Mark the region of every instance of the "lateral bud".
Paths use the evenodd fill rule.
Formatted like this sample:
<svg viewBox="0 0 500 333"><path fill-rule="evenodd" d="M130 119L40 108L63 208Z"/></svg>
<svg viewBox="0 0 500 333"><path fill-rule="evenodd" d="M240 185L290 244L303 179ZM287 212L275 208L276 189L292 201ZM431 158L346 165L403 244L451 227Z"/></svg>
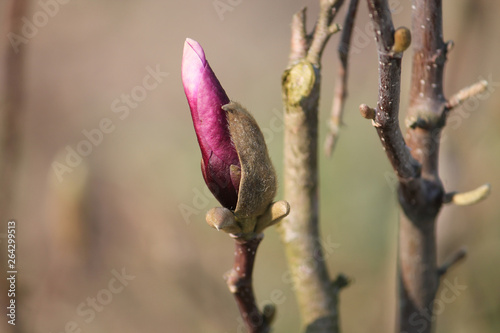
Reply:
<svg viewBox="0 0 500 333"><path fill-rule="evenodd" d="M359 106L360 112L362 117L366 119L371 119L371 120L375 119L376 112L375 109L371 108L367 105L366 104L362 104Z"/></svg>
<svg viewBox="0 0 500 333"><path fill-rule="evenodd" d="M263 313L262 314L263 318L267 324L271 324L275 317L276 312L276 308L274 304L266 304L263 309Z"/></svg>
<svg viewBox="0 0 500 333"><path fill-rule="evenodd" d="M228 209L223 207L216 207L209 210L206 215L206 220L209 225L214 228L218 230L222 230L227 233L235 234L243 232L242 230L236 221L234 214Z"/></svg>
<svg viewBox="0 0 500 333"><path fill-rule="evenodd" d="M400 27L394 31L394 43L392 47L392 51L395 53L399 53L403 52L410 46L411 42L411 33L409 29L405 27Z"/></svg>

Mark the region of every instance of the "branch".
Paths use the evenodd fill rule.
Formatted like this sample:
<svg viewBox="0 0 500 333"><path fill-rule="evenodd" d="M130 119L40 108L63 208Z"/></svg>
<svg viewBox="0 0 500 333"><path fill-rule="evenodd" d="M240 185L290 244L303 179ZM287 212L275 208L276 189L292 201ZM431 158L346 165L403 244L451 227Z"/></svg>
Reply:
<svg viewBox="0 0 500 333"><path fill-rule="evenodd" d="M399 125L399 111L401 76L401 61L402 53L393 51L393 46L396 46L396 50L405 50L400 44L408 44L408 35L400 32L408 30L402 27L395 32L392 22L390 10L386 1L376 0L368 0L368 5L369 11L374 27L378 50L379 66L379 94L377 106L373 123L376 129L384 149L394 170L400 179L408 181L419 176L420 166L411 155L409 150L403 138ZM395 34L401 40L395 45Z"/></svg>
<svg viewBox="0 0 500 333"><path fill-rule="evenodd" d="M466 248L461 248L450 258L442 265L438 268L437 273L439 277L441 277L454 265L466 258L467 252Z"/></svg>
<svg viewBox="0 0 500 333"><path fill-rule="evenodd" d="M320 0L320 11L319 16L312 39L311 44L307 53L307 59L318 68L320 65L321 57L325 46L331 35L340 30L340 27L336 24L332 23L337 11L345 0Z"/></svg>
<svg viewBox="0 0 500 333"><path fill-rule="evenodd" d="M325 154L330 158L338 139L339 128L342 124L342 119L344 111L345 101L348 94L347 88L348 72L348 57L352 33L358 4L358 0L351 0L347 11L338 48L338 54L340 62L335 87L331 113L329 124L329 132L326 136L324 146Z"/></svg>
<svg viewBox="0 0 500 333"><path fill-rule="evenodd" d="M235 239L235 255L233 268L226 276L229 289L234 296L244 322L249 333L266 333L270 331L270 326L271 322L274 317L275 310L274 306L270 305L266 306L263 313L258 309L255 298L252 285L252 276L255 258L257 249L260 243L263 238L263 234L259 234L254 238L250 240Z"/></svg>
<svg viewBox="0 0 500 333"><path fill-rule="evenodd" d="M303 8L292 17L291 32L292 30L291 39L291 51L289 57L289 67L305 57L310 43L310 38L311 37L307 36L305 25L306 25L306 14L307 8Z"/></svg>
<svg viewBox="0 0 500 333"><path fill-rule="evenodd" d="M282 77L285 131L284 158L284 196L291 206L290 214L278 226L285 249L303 324L307 333L335 333L339 331L337 305L339 292L332 287L320 241L319 229L318 168L318 105L319 101L321 56L329 37L337 30L338 26L332 23L336 12L342 1L320 0L321 9L313 34L307 35L305 31L305 8L295 15L292 24L292 45L289 65Z"/></svg>
<svg viewBox="0 0 500 333"><path fill-rule="evenodd" d="M430 332L431 326L430 320L423 329L414 325L414 314L432 307L438 284L436 261L435 219L442 203L443 189L437 174L437 156L439 141L434 135L438 117L434 109L441 109L442 103L436 91L442 90L442 72L439 66L430 66L430 61L442 61L443 52L437 39L442 35L440 22L441 18L440 7L433 7L433 0L413 1L413 17L412 25L416 38L412 38L409 30L404 27L394 29L388 3L382 0L368 0L369 13L372 19L378 49L379 71L379 96L376 110L363 105L359 109L365 118L372 118L383 147L399 180L398 197L401 208L399 232L399 255L398 276L400 293L399 298L398 332L417 333ZM414 55L411 92L411 106L415 105L415 109L408 112L413 122L420 124L425 121L434 126L419 127L411 126L404 141L399 124L399 112L401 73L401 58L413 39ZM426 76L430 71L433 76Z"/></svg>
<svg viewBox="0 0 500 333"><path fill-rule="evenodd" d="M20 159L22 151L22 123L24 115L25 86L24 80L26 49L24 43L11 41L12 36L22 36L23 23L22 18L27 14L28 0L11 0L5 7L7 7L7 34L8 38L3 40L10 41L5 44L5 62L1 71L4 90L4 95L0 97L0 122L1 126L0 133L0 219L2 227L0 233L7 233L6 222L14 217L14 210L20 164ZM0 324L0 330L7 325L4 332L24 332L25 326L21 320L16 326ZM4 241L0 249L0 261L7 263L7 249ZM0 297L0 305L4 308L9 305L6 293ZM0 284L0 290L8 290L5 278ZM23 303L22 295L18 295L17 301Z"/></svg>
<svg viewBox="0 0 500 333"><path fill-rule="evenodd" d="M19 162L21 151L22 125L22 121L24 113L24 104L25 96L24 81L25 58L26 52L25 45L16 45L9 43L6 46L5 73L4 84L5 86L4 105L0 105L2 116L1 122L2 127L0 166L0 183L2 190L0 196L0 212L9 216L2 216L3 220L12 217L11 207L15 191L15 181L19 167ZM27 5L27 1L23 0L12 0L11 4L8 29L10 33L22 35L21 31L23 26L22 18L25 14Z"/></svg>
<svg viewBox="0 0 500 333"><path fill-rule="evenodd" d="M449 111L457 107L466 101L480 94L486 90L488 86L488 81L482 80L474 84L461 90L452 96L448 101L445 106L447 111Z"/></svg>

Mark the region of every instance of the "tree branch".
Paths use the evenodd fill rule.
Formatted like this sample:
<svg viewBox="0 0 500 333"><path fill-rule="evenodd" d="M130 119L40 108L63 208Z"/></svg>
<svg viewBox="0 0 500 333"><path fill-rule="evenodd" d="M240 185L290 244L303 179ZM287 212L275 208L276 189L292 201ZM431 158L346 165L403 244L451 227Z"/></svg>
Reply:
<svg viewBox="0 0 500 333"><path fill-rule="evenodd" d="M488 81L482 80L474 84L461 90L448 99L448 101L446 104L446 108L448 111L453 109L457 107L469 99L474 97L480 94L486 90L488 86Z"/></svg>
<svg viewBox="0 0 500 333"><path fill-rule="evenodd" d="M485 82L481 82L458 93L447 102L443 95L443 74L447 53L452 48L452 43L445 43L442 38L442 7L441 0L413 0L412 5L413 58L410 94L410 102L406 122L408 129L404 140L401 134L398 117L399 107L401 61L402 51L408 47L410 40L410 33L405 27L394 30L387 1L379 0L368 0L368 8L374 25L379 57L379 99L375 114L366 104L360 107L363 117L372 118L383 146L399 179L398 197L402 212L400 217L399 240L399 269L400 298L398 331L410 333L422 333L431 332L432 322L432 307L439 282L438 278L451 264L463 258L464 254L460 253L438 270L436 262L436 241L435 228L436 218L444 202L454 201L473 203L485 197L490 188L483 187L465 194L450 193L446 196L438 172L438 160L440 133L445 123L447 112L465 100L479 93L486 88ZM424 317L425 325L415 325L414 314L429 310L431 315Z"/></svg>
<svg viewBox="0 0 500 333"><path fill-rule="evenodd" d="M369 0L368 3L369 12L373 23L378 48L379 68L379 94L375 116L373 122L385 151L393 168L400 179L407 181L419 176L420 167L411 155L409 150L404 141L399 125L399 113L401 70L401 60L402 54L392 52L392 48L394 44L394 29L390 12L387 1L373 0Z"/></svg>
<svg viewBox="0 0 500 333"><path fill-rule="evenodd" d="M5 89L4 104L0 106L2 110L2 129L0 167L0 179L2 191L0 191L0 211L5 216L2 216L4 222L8 218L13 218L11 208L12 203L15 191L15 182L19 165L21 150L22 124L25 96L24 81L25 58L26 50L24 45L13 45L9 42L6 46L5 75ZM9 21L9 33L13 33L18 35L22 35L21 30L23 25L22 18L25 14L27 5L27 1L23 0L12 0L11 4Z"/></svg>
<svg viewBox="0 0 500 333"><path fill-rule="evenodd" d="M374 123L385 151L399 179L399 200L401 207L399 235L399 279L400 289L398 331L412 333L418 329L422 331L422 327L412 325L411 316L425 309L431 310L438 284L436 263L435 218L440 209L443 192L437 173L437 154L438 142L433 136L429 141L429 135L435 132L420 128L410 127L407 136L408 148L401 133L398 116L399 106L401 63L402 52L409 44L409 31L405 28L394 30L387 1L368 0L369 11L373 21L379 56L379 98ZM432 84L434 91L442 88L442 71L437 70L433 76L428 76L427 68L430 62L425 62L424 71L427 79L421 77L423 61L416 61L414 56L411 93L411 101L424 102L428 99L432 99L432 105L424 105L416 114L408 113L419 120L437 119L431 109L442 105L442 98L436 102L436 95L426 95L429 91L426 86ZM430 59L429 52L435 55L435 51L428 48L440 44L435 41L440 32L440 6L425 10L437 10L439 14L433 14L434 22L420 22L430 17L418 12L418 8L425 8L431 1L413 1L413 30L416 35L413 39L415 56ZM431 325L430 320L425 326L423 332L430 332ZM421 33L428 33L425 37ZM422 97L422 101L417 98Z"/></svg>
<svg viewBox="0 0 500 333"><path fill-rule="evenodd" d="M338 332L338 293L341 288L332 288L320 241L318 216L319 216L317 152L318 144L318 109L320 86L320 63L323 50L336 25L332 23L336 12L342 1L321 0L319 18L312 35L308 38L304 29L305 9L295 15L292 24L292 46L289 67L285 70L282 80L284 108L285 106L284 182L285 200L289 202L291 208L290 213L278 226L284 244L303 324L307 333L320 332Z"/></svg>
<svg viewBox="0 0 500 333"><path fill-rule="evenodd" d="M348 57L352 33L358 4L358 0L351 0L348 8L342 29L342 33L338 48L338 54L340 62L337 74L331 113L329 124L329 132L326 136L324 146L325 154L330 158L338 138L339 128L342 124L342 119L344 111L345 102L348 92L347 86L348 76Z"/></svg>
<svg viewBox="0 0 500 333"><path fill-rule="evenodd" d="M320 67L320 62L323 51L330 36L339 30L339 26L336 24L332 24L334 18L337 11L345 0L320 0L320 11L318 21L316 25L309 49L307 53L307 59L317 67Z"/></svg>
<svg viewBox="0 0 500 333"><path fill-rule="evenodd" d="M0 97L2 101L0 105L1 120L0 159L0 215L1 225L5 227L0 232L6 234L6 222L15 217L13 209L16 192L21 154L22 132L22 122L24 114L25 87L24 81L26 46L20 44L15 45L10 36L22 36L23 23L22 18L27 14L28 0L11 0L8 5L7 30L9 43L5 45L4 77L5 95ZM5 324L10 328L5 328L5 332L23 332L25 328L22 321L14 326ZM2 244L1 249L0 260L6 263L7 248ZM0 304L4 307L8 305L7 293L1 296ZM0 284L0 289L5 290L6 283L5 279ZM18 296L18 303L21 296ZM0 324L0 329L4 324Z"/></svg>
<svg viewBox="0 0 500 333"><path fill-rule="evenodd" d="M263 234L259 234L254 238L250 240L235 239L235 252L234 265L231 271L226 276L229 289L235 298L243 320L249 333L266 333L270 331L270 325L275 313L274 306L266 306L263 314L258 308L255 299L252 283L252 276L255 258L257 249L260 243L263 238Z"/></svg>
<svg viewBox="0 0 500 333"><path fill-rule="evenodd" d="M461 248L450 258L444 264L439 267L437 271L438 277L440 277L444 275L451 267L466 258L467 252L466 248Z"/></svg>
<svg viewBox="0 0 500 333"><path fill-rule="evenodd" d="M301 59L305 58L309 47L311 37L307 36L305 25L306 25L306 16L307 8L304 7L292 17L291 32L292 30L291 39L291 51L289 57L289 67L296 63Z"/></svg>

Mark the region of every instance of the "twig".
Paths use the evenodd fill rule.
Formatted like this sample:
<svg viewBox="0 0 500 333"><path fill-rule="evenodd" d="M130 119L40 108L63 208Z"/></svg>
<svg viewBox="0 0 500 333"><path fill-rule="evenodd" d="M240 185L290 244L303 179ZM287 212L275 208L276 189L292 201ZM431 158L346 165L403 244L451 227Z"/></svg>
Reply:
<svg viewBox="0 0 500 333"><path fill-rule="evenodd" d="M1 147L0 168L1 186L2 190L0 196L0 212L7 215L12 214L11 206L15 191L14 188L20 158L22 125L25 90L24 89L24 60L26 52L24 45L18 45L16 50L10 43L7 46L5 68L5 84L6 90L4 98L5 102L1 107L2 109L2 130ZM23 0L12 0L10 11L9 32L20 35L23 23L21 19L25 13L27 5L27 1ZM3 216L4 220L13 216Z"/></svg>
<svg viewBox="0 0 500 333"><path fill-rule="evenodd" d="M418 176L420 167L411 155L404 141L399 125L399 110L401 75L401 54L395 53L391 50L394 44L394 29L390 12L388 5L386 1L372 0L368 0L368 6L374 27L378 47L379 69L379 96L374 121L374 125L380 138L385 151L395 171L399 178L408 181Z"/></svg>
<svg viewBox="0 0 500 333"><path fill-rule="evenodd" d="M289 57L289 66L291 66L300 60L306 57L307 51L309 49L310 37L311 36L307 36L305 25L306 25L306 16L307 8L303 8L292 17L291 50Z"/></svg>
<svg viewBox="0 0 500 333"><path fill-rule="evenodd" d="M339 128L342 124L342 119L344 111L345 101L348 94L347 84L348 78L348 57L352 33L358 4L358 0L351 0L347 11L342 29L342 33L338 48L338 54L340 62L338 69L330 118L329 123L329 132L326 136L324 146L325 154L330 158L338 139Z"/></svg>
<svg viewBox="0 0 500 333"><path fill-rule="evenodd" d="M467 252L466 248L461 248L455 253L454 253L452 257L448 259L445 263L438 268L437 273L439 277L443 276L451 267L466 258Z"/></svg>
<svg viewBox="0 0 500 333"><path fill-rule="evenodd" d="M259 234L255 238L248 240L235 239L235 252L234 265L231 271L226 276L229 289L233 294L235 298L243 320L249 333L265 333L270 331L270 322L274 315L274 308L270 307L265 308L264 314L258 309L255 298L252 285L252 276L255 258L257 249L260 243L263 238L263 234Z"/></svg>
<svg viewBox="0 0 500 333"><path fill-rule="evenodd" d="M339 26L333 22L335 15L342 4L343 4L344 0L320 0L320 11L318 21L316 25L309 49L307 53L307 59L316 66L319 67L322 54L327 42L331 35L339 31Z"/></svg>
<svg viewBox="0 0 500 333"><path fill-rule="evenodd" d="M455 94L450 98L446 104L446 109L451 110L455 108L463 103L469 99L474 97L480 94L486 90L488 86L487 81L483 80L461 90Z"/></svg>
<svg viewBox="0 0 500 333"><path fill-rule="evenodd" d="M24 101L25 97L24 76L26 49L25 45L19 45L15 46L9 42L6 46L5 71L4 83L5 89L5 95L0 97L4 102L0 107L2 130L0 131L2 135L0 143L0 218L2 225L6 227L6 220L14 218L13 205L16 193L16 189L21 152L22 126L22 121L24 113ZM26 13L28 4L28 0L11 0L8 15L8 32L17 35L22 35L22 31L23 23L22 19ZM9 332L23 332L25 327L22 321L17 321L17 326L7 325ZM4 257L7 252L2 244L0 260L6 262ZM5 294L1 296L1 305L6 307L8 300ZM5 279L0 284L0 289L7 290L7 288L4 289ZM6 229L0 231L6 233Z"/></svg>

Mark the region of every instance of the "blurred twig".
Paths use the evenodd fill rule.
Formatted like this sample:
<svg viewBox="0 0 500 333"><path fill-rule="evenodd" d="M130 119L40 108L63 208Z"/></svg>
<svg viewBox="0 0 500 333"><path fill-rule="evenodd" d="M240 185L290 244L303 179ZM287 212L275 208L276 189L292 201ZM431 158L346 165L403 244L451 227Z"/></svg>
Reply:
<svg viewBox="0 0 500 333"><path fill-rule="evenodd" d="M2 232L6 232L6 227L8 219L15 219L13 205L16 192L17 179L20 162L22 131L22 122L24 111L25 90L24 81L25 56L26 54L25 45L14 47L9 40L6 46L5 71L4 84L5 90L2 97L3 103L0 107L2 120L0 148L0 222L2 226ZM25 15L28 5L28 0L11 0L8 15L8 33L13 33L22 37L22 30L23 24L22 19ZM23 332L23 323L16 319L16 326L9 326L12 332ZM4 257L7 252L3 243L0 258L2 264L7 261ZM7 293L2 293L2 305L6 304ZM19 293L18 291L16 298L19 303ZM2 279L2 283L5 283L5 279ZM7 288L1 288L1 290L7 290Z"/></svg>
<svg viewBox="0 0 500 333"><path fill-rule="evenodd" d="M342 126L342 121L345 103L348 93L347 85L348 77L348 57L352 33L358 4L358 0L351 0L345 17L344 24L342 27L342 33L338 48L338 54L340 62L338 70L332 106L331 114L329 122L329 131L325 139L324 147L325 153L329 158L331 156L338 139L340 126Z"/></svg>

